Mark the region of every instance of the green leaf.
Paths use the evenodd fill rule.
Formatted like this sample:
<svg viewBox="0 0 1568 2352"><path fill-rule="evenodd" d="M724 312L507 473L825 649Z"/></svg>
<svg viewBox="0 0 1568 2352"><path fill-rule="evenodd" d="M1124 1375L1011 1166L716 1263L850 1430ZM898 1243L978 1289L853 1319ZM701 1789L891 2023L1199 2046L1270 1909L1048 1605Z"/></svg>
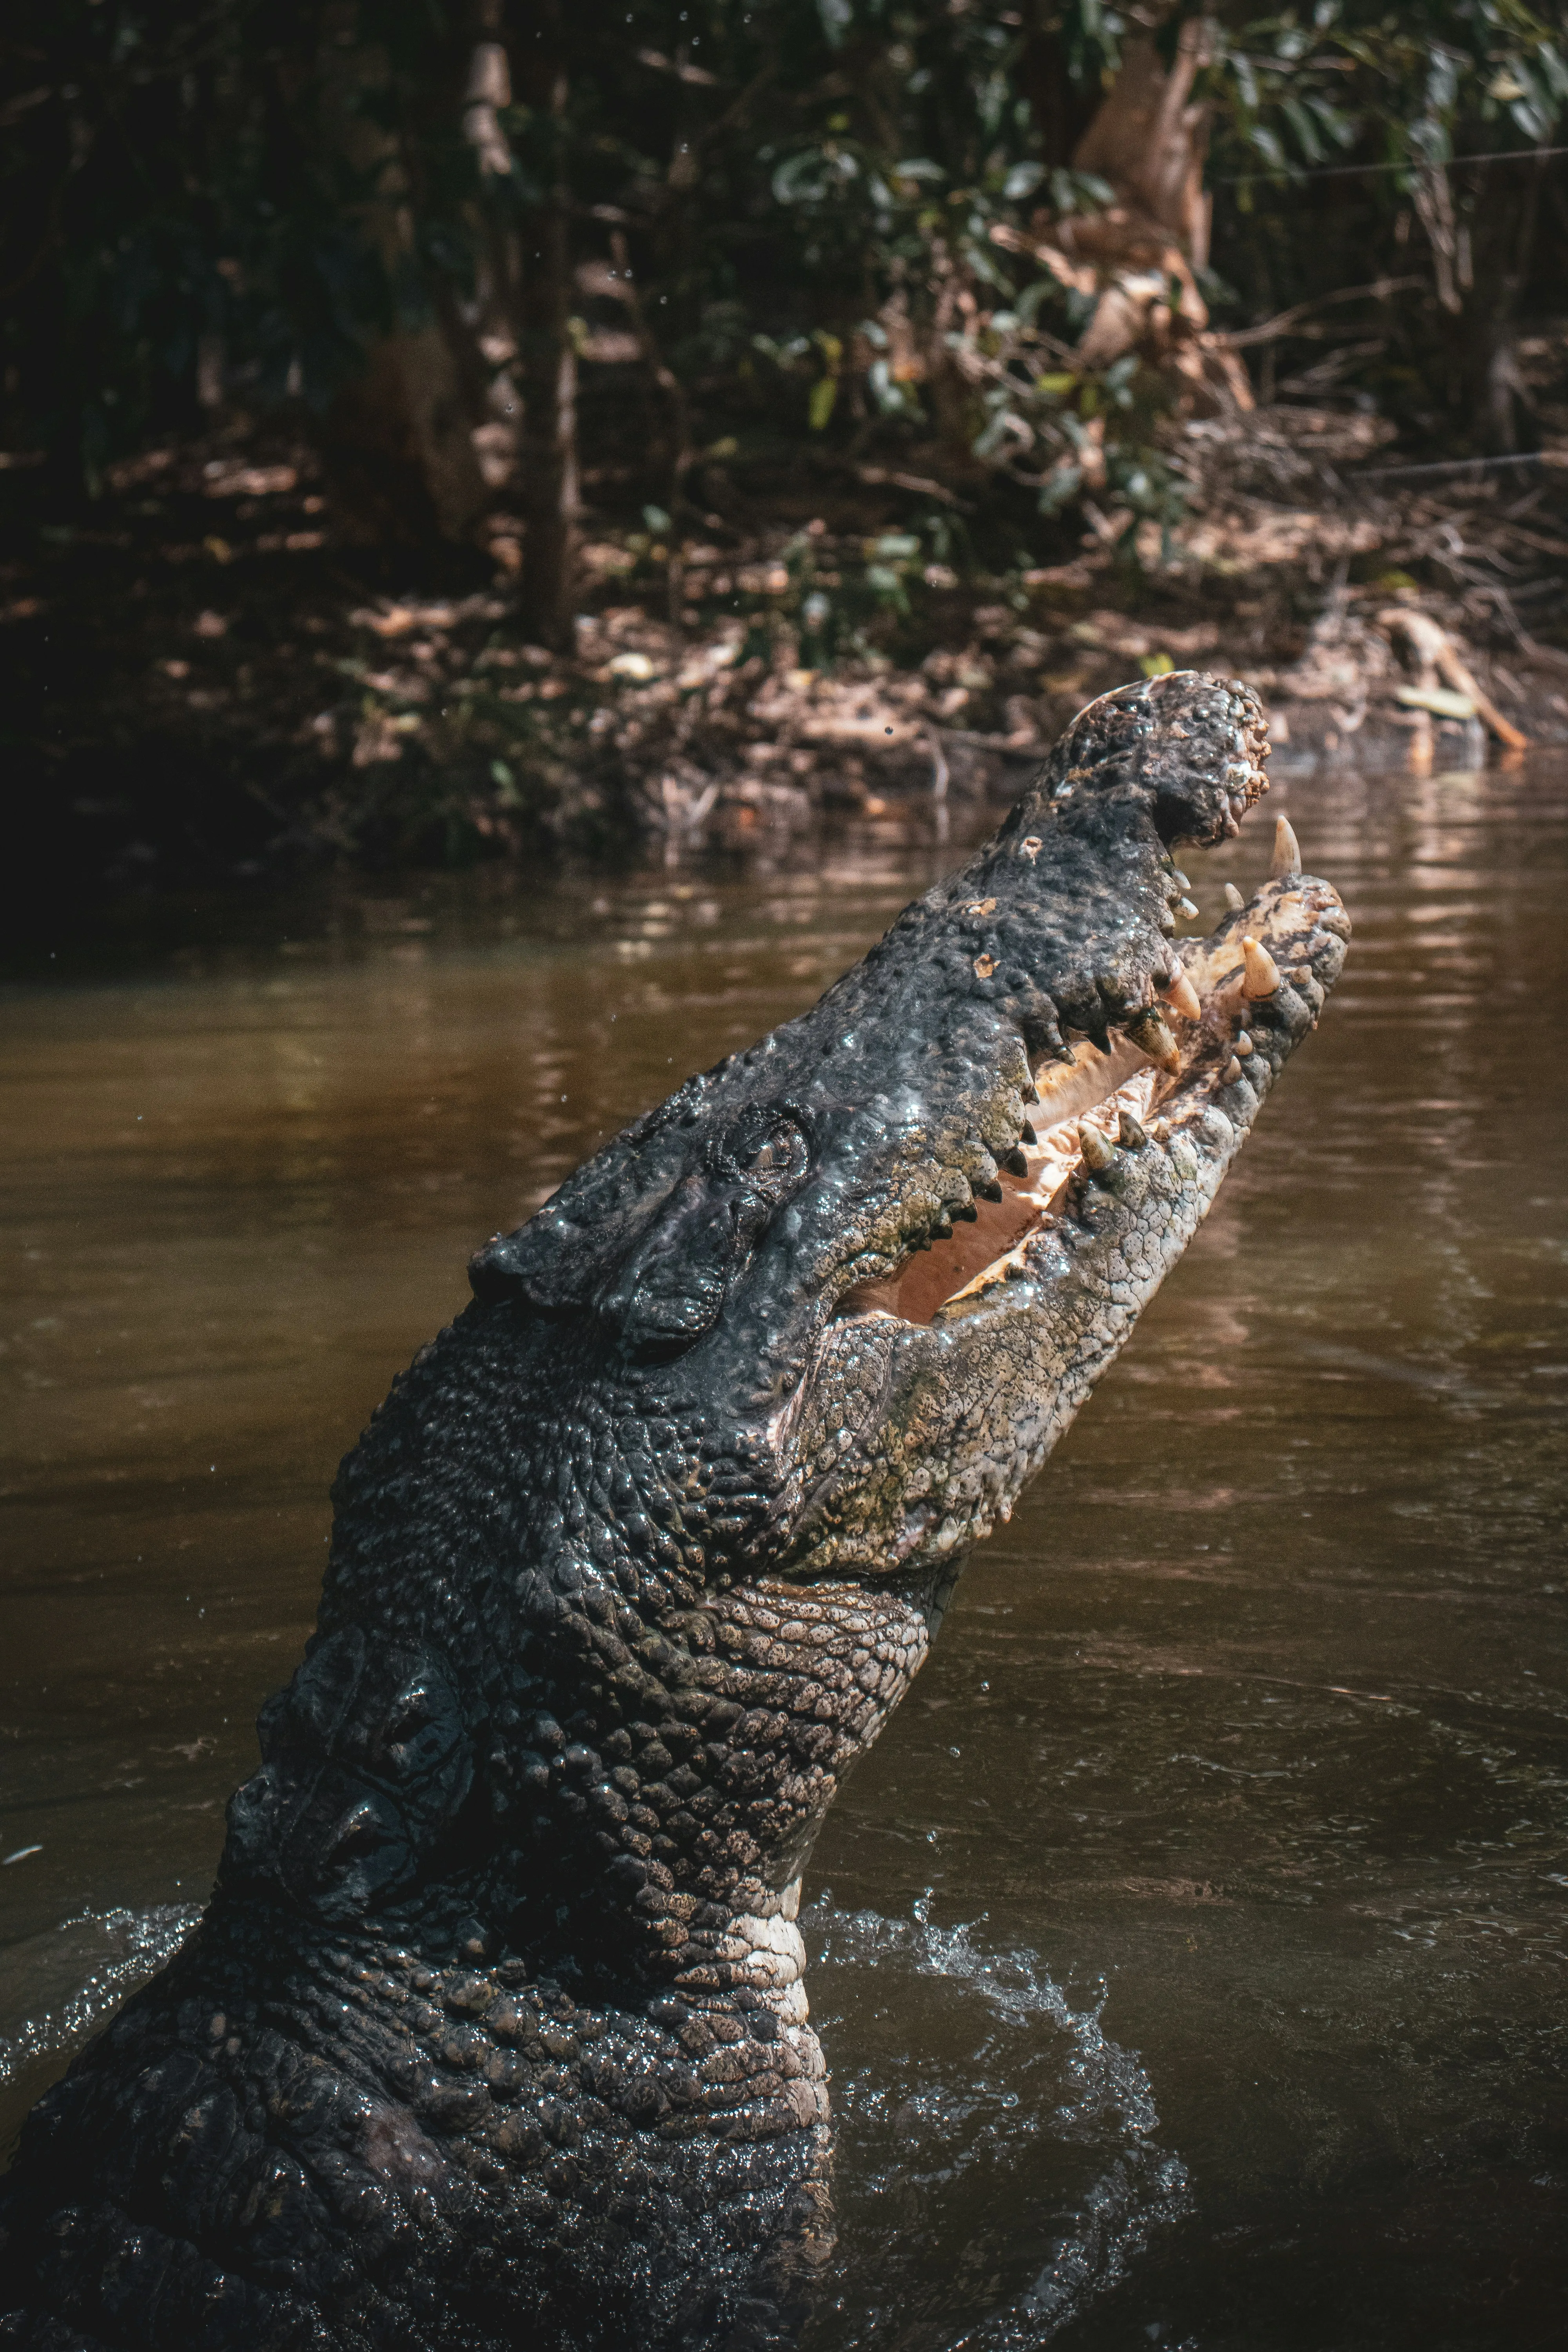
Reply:
<svg viewBox="0 0 1568 2352"><path fill-rule="evenodd" d="M1319 162L1322 160L1324 151L1310 116L1303 105L1294 98L1285 98L1281 103L1281 110L1295 133L1299 146L1309 162Z"/></svg>
<svg viewBox="0 0 1568 2352"><path fill-rule="evenodd" d="M821 377L812 385L808 401L808 418L811 430L817 432L825 429L833 414L838 392L838 378L828 373Z"/></svg>

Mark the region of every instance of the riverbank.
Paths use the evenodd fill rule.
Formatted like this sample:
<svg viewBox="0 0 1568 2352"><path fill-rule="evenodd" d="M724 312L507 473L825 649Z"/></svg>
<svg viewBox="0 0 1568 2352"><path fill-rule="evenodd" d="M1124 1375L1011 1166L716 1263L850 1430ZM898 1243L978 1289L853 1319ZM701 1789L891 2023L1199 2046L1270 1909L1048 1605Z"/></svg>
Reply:
<svg viewBox="0 0 1568 2352"><path fill-rule="evenodd" d="M658 510L588 509L577 642L568 656L527 645L515 620L518 524L498 512L475 548L395 560L339 542L308 446L235 422L206 440L153 450L118 469L89 521L52 522L23 477L0 591L14 847L23 934L125 893L268 885L322 866L447 867L558 852L602 863L724 852L777 861L841 819L919 834L977 828L1087 698L1141 673L1196 665L1248 677L1271 709L1277 761L1475 765L1510 741L1568 742L1568 436L1519 466L1390 472L1375 417L1284 406L1182 429L1173 453L1186 487L1186 517L1170 534L1088 504L1071 531L999 561L996 524L938 478L828 459L729 468L723 503L677 532Z"/></svg>

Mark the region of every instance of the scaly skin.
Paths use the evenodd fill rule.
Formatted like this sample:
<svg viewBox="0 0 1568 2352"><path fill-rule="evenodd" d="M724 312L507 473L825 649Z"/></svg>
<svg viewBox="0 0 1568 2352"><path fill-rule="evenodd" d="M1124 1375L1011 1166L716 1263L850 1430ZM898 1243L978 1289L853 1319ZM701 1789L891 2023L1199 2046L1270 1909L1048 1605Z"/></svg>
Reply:
<svg viewBox="0 0 1568 2352"><path fill-rule="evenodd" d="M1262 718L1246 689L1181 673L1108 696L1082 714L998 835L798 1021L682 1088L582 1168L529 1223L475 1259L473 1305L415 1361L342 1468L319 1627L296 1677L261 1713L262 1770L236 1795L213 1902L195 1935L39 2104L0 2202L4 2341L37 2347L444 2352L783 2346L828 2237L826 2073L807 2017L796 1916L802 1868L843 1774L877 1735L921 1662L969 1546L1011 1508L1200 1222L1283 1061L1316 1019L1349 930L1331 890L1287 871L1203 946L1173 950L1172 843L1223 838L1261 789ZM1119 1139L1062 1121L1126 1079Z"/></svg>

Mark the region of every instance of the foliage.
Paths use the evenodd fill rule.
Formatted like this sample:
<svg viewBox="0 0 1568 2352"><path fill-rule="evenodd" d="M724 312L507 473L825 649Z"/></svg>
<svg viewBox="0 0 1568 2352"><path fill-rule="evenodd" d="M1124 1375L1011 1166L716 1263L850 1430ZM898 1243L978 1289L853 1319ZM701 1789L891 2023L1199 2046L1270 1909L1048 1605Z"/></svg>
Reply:
<svg viewBox="0 0 1568 2352"><path fill-rule="evenodd" d="M1218 26L1206 90L1216 110L1215 163L1224 208L1215 257L1254 310L1272 310L1377 275L1407 280L1416 221L1429 250L1435 303L1423 296L1382 313L1368 341L1340 331L1341 350L1289 383L1309 396L1362 394L1421 435L1458 446L1517 446L1520 382L1510 354L1516 315L1531 278L1537 217L1549 176L1531 152L1552 145L1568 111L1568 45L1559 15L1517 0L1430 0L1391 11L1371 0L1319 0L1319 5ZM1276 382L1271 359L1265 366L1265 391Z"/></svg>
<svg viewBox="0 0 1568 2352"><path fill-rule="evenodd" d="M1415 171L1452 160L1465 133L1492 148L1544 145L1550 141L1568 102L1568 41L1561 23L1520 0L1424 0L1392 10L1373 0L1318 0L1317 5L1217 27L1211 86L1242 146L1271 171L1286 174L1340 161L1349 152Z"/></svg>
<svg viewBox="0 0 1568 2352"><path fill-rule="evenodd" d="M1089 303L998 240L1045 217L1102 205L1110 191L1074 171L1039 99L1049 75L1074 84L1081 114L1143 22L1089 0L952 0L943 7L861 0L617 0L613 41L596 11L514 5L500 29L511 47L513 101L495 116L507 163L488 169L464 125L464 73L487 11L434 0L13 0L2 42L5 435L96 485L108 460L223 391L262 409L289 396L319 409L390 325L439 319L499 415L506 337L494 331L498 238L523 238L547 185L564 168L577 260L598 265L574 329L587 356L628 322L627 287L610 268L616 236L630 257L641 340L676 387L663 430L672 499L693 457L675 409L695 402L706 444L918 452L974 482L1005 480L1047 515L1091 494L1167 524L1176 491L1158 452L1162 383L1134 363L1086 372L1073 355ZM1523 0L1322 0L1261 17L1227 6L1211 21L1205 91L1216 114L1216 163L1241 217L1260 200L1252 175L1289 175L1349 160L1397 166L1370 188L1423 214L1445 288L1463 278L1468 190L1436 170L1471 137L1500 145L1546 142L1568 100L1561 28ZM569 94L563 117L542 87L532 43L553 44ZM634 385L606 370L606 401ZM1164 15L1170 42L1186 5Z"/></svg>

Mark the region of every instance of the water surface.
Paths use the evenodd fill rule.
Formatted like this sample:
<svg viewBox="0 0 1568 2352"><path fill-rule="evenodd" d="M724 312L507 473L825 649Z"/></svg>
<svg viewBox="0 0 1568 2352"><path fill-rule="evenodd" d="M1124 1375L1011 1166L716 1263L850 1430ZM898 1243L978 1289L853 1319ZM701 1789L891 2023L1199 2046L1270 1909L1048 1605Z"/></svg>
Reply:
<svg viewBox="0 0 1568 2352"><path fill-rule="evenodd" d="M807 1885L813 2000L835 2075L840 2246L812 2329L812 2352L1140 2347L1468 2347L1556 2344L1568 2280L1563 1470L1568 1393L1568 1136L1559 1073L1568 772L1545 759L1505 773L1300 780L1276 795L1356 919L1350 966L1198 1239L1012 1525L976 1554L931 1662L829 1820ZM4 1009L5 1770L0 1981L6 2131L95 2019L174 1944L210 1880L227 1791L253 1768L255 1706L293 1667L314 1612L333 1467L399 1366L464 1300L467 1254L537 1203L582 1154L679 1079L806 1003L931 876L930 859L889 839L790 876L355 889L314 912L83 986L13 990ZM1263 869L1270 827L1194 875L1205 924Z"/></svg>

